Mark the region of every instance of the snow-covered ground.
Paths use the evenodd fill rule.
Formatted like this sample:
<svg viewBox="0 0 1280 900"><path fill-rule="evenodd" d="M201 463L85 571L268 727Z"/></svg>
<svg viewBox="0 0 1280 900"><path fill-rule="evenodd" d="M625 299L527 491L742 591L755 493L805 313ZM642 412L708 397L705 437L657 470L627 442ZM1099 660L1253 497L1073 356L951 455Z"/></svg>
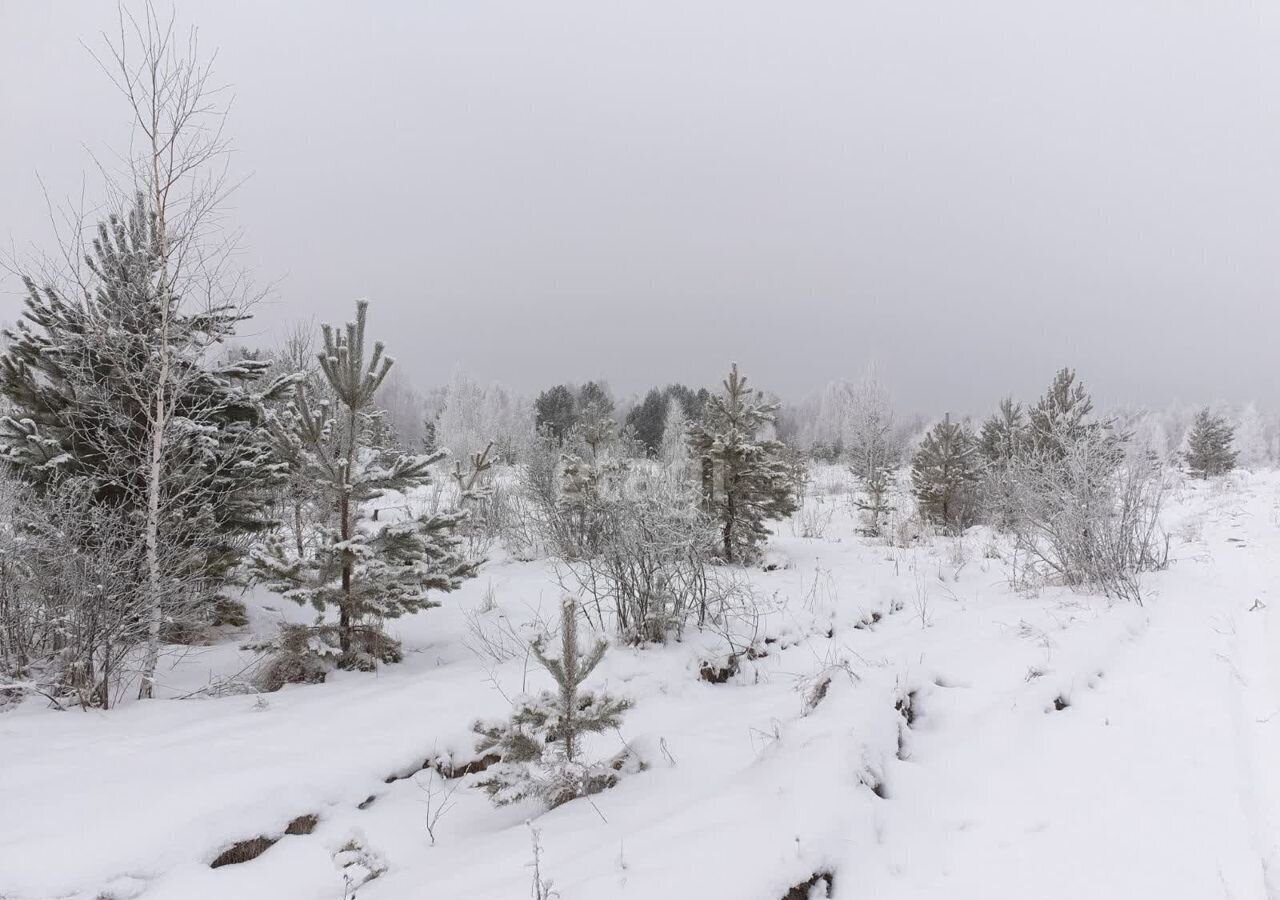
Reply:
<svg viewBox="0 0 1280 900"><path fill-rule="evenodd" d="M825 501L837 511L822 538L802 538L792 523L780 523L768 559L782 566L749 574L768 611L759 627L763 655L722 685L699 679L699 667L726 650L719 635L692 633L665 648L613 648L588 684L635 700L619 735L598 736L590 748L604 756L626 739L649 765L611 790L543 814L533 806L494 809L469 775L448 782L422 765L427 759L472 759L471 722L508 712L508 696L550 685L521 655L500 663L480 652L469 619L492 636L553 613L558 593L549 563L515 561L501 554L443 607L392 623L407 660L373 674L337 673L324 685L214 698L198 690L240 672L253 657L239 648L246 634L171 658L163 699L103 712L55 711L34 700L0 715L0 898L68 898L386 900L508 900L530 896L531 819L541 835L543 872L563 900L778 900L817 872L834 872L833 898L1249 900L1280 897L1280 603L1280 476L1270 473L1182 487L1167 513L1174 563L1147 578L1145 607L1053 589L1019 593L987 532L900 549L860 539L838 494ZM319 816L312 833L285 836L251 862L211 868L209 863L237 840L276 835L305 813ZM260 596L252 598L253 628L267 633L274 618L308 616ZM361 867L386 871L353 893L346 880ZM452 806L435 820L433 843L426 822L446 797Z"/></svg>

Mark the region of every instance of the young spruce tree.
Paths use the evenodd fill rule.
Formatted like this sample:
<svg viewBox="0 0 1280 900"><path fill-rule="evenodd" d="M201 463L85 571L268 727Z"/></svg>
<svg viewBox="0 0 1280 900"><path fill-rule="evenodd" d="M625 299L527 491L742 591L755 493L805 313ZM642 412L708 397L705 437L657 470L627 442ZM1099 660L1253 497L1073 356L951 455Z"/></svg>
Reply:
<svg viewBox="0 0 1280 900"><path fill-rule="evenodd" d="M364 504L391 490L406 492L430 482L430 466L444 455L442 450L430 455L410 455L364 446L376 393L393 364L378 341L366 361L366 300L357 304L357 317L341 334L326 324L323 328L324 349L318 356L329 395L336 399L336 410L326 400L313 407L305 389L299 386L293 407L275 423L274 433L281 452L295 471L312 480L319 490L321 507L330 514L322 522L314 549L302 556L285 539L277 539L253 555L255 574L268 586L300 604L309 603L321 612L332 607L339 611L336 633L340 668L370 669L377 661L398 661L400 648L383 634L378 621L438 605L428 592L450 592L475 573L479 563L462 558L460 527L467 513L461 509L386 522L369 518Z"/></svg>
<svg viewBox="0 0 1280 900"><path fill-rule="evenodd" d="M873 371L869 371L851 390L846 397L844 433L841 437L849 458L851 472L858 478L860 489L853 502L863 516L863 532L870 537L881 536L884 521L892 511L890 496L894 483L894 474L900 462L901 448L894 436L894 417L888 393Z"/></svg>
<svg viewBox="0 0 1280 900"><path fill-rule="evenodd" d="M1188 468L1193 477L1202 479L1223 474L1235 468L1237 453L1233 447L1234 430L1224 417L1214 414L1206 407L1197 413L1188 437L1188 449L1185 457Z"/></svg>
<svg viewBox="0 0 1280 900"><path fill-rule="evenodd" d="M793 514L797 507L795 470L779 440L761 439L760 434L773 420L778 405L765 402L760 392L750 391L735 362L724 382L724 393L710 397L702 419L689 427L690 450L701 464L703 505L719 521L725 562L743 562L751 560L770 533L764 522Z"/></svg>
<svg viewBox="0 0 1280 900"><path fill-rule="evenodd" d="M926 435L912 462L912 483L922 514L931 521L947 527L963 529L974 522L978 509L978 486L982 473L982 464L976 441L966 424L952 422L949 414Z"/></svg>

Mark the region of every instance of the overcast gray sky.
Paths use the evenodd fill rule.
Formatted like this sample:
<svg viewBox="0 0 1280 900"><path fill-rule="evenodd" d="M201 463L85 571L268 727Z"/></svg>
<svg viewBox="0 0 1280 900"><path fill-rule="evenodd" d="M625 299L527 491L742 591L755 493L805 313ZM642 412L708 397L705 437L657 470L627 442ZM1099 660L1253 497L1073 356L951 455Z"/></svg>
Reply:
<svg viewBox="0 0 1280 900"><path fill-rule="evenodd" d="M1280 333L1280 6L1211 0L864 2L298 2L252 2L182 5L236 96L231 122L237 172L250 175L229 210L247 236L246 264L279 287L253 324L266 340L295 318L344 319L357 296L371 297L373 326L418 384L444 382L455 367L531 391L555 381L605 377L622 393L673 380L712 384L735 358L758 385L797 397L875 362L904 408L985 410L1004 392L1037 395L1056 367L1070 363L1103 400L1117 402L1256 398L1270 408L1280 387L1276 346ZM49 240L39 174L56 197L79 193L89 149L124 146L127 111L81 45L115 20L112 4L0 1L0 239L20 245ZM16 317L15 284L7 282L0 317Z"/></svg>

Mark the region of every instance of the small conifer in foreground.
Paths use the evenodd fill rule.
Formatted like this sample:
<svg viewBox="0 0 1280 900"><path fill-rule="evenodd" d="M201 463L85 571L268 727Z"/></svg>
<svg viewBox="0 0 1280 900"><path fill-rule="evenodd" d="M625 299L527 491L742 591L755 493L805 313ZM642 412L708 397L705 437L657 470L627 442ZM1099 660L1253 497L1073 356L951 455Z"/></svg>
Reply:
<svg viewBox="0 0 1280 900"><path fill-rule="evenodd" d="M638 762L626 749L605 763L584 763L581 758L582 736L618 728L623 714L631 705L630 701L579 689L602 659L608 644L600 639L585 651L579 647L576 600L566 594L561 603L560 654L557 659L546 654L547 635L540 636L532 646L533 655L555 680L558 690L518 699L510 719L502 722L478 722L472 727L481 737L479 752L498 752L502 761L490 769L479 783L497 806L536 797L552 808L579 797L597 793L614 785L623 772L638 768Z"/></svg>

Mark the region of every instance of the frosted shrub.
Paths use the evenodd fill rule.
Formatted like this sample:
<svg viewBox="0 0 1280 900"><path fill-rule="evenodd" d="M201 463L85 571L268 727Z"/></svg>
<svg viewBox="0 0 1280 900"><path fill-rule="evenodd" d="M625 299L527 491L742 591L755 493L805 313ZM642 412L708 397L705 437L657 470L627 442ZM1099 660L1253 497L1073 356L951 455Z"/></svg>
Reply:
<svg viewBox="0 0 1280 900"><path fill-rule="evenodd" d="M793 533L800 537L808 539L824 539L834 516L834 505L818 492L806 497L793 519Z"/></svg>
<svg viewBox="0 0 1280 900"><path fill-rule="evenodd" d="M731 571L716 576L709 588L710 600L705 628L719 635L724 641L732 661L738 658L754 658L760 651L760 641L768 615L783 611L787 602L778 596L762 597L750 580ZM830 590L834 596L834 586Z"/></svg>
<svg viewBox="0 0 1280 900"><path fill-rule="evenodd" d="M1139 573L1164 566L1167 560L1167 541L1159 528L1159 514L1169 485L1161 466L1146 456L1132 453L1126 460L1123 446L1111 429L1098 427L1056 437L1051 450L1028 451L1010 463L1006 474L1016 546L1039 572L1070 586L1091 587L1111 597L1141 602Z"/></svg>
<svg viewBox="0 0 1280 900"><path fill-rule="evenodd" d="M684 493L657 479L628 494L599 500L590 513L596 528L594 553L563 561L558 570L563 584L579 592L603 629L610 619L619 637L629 643L662 642L679 633L691 619L701 625L707 616L709 579L707 563L719 544L714 524L693 505Z"/></svg>
<svg viewBox="0 0 1280 900"><path fill-rule="evenodd" d="M0 671L58 704L64 699L81 706L110 707L139 677L136 652L147 636L142 604L136 590L136 575L145 551L142 535L124 514L107 506L89 504L90 485L80 478L66 479L38 499L30 489L9 480L0 481ZM182 591L187 582L162 582L164 605L170 616L171 627L198 621L206 606L199 591ZM184 549L164 544L160 558L165 565L175 565L187 556Z"/></svg>
<svg viewBox="0 0 1280 900"><path fill-rule="evenodd" d="M330 669L336 667L341 653L337 632L332 626L310 626L298 624L282 624L276 637L270 640L245 645L243 649L262 652L265 657L254 680L263 691L274 692L289 684L312 684L324 682Z"/></svg>

